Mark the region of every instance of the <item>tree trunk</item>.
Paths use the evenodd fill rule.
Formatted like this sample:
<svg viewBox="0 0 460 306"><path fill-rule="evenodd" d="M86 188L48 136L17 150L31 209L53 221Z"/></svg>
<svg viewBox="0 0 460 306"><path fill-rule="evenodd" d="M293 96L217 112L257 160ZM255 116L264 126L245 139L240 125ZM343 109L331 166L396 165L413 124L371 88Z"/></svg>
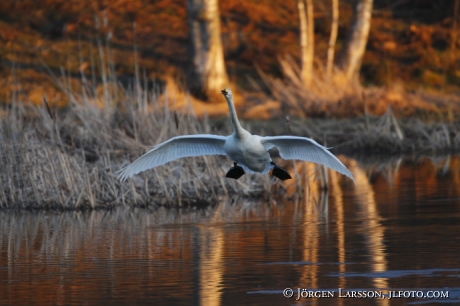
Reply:
<svg viewBox="0 0 460 306"><path fill-rule="evenodd" d="M300 22L300 35L301 57L301 77L303 82L306 87L310 87L313 71L314 49L314 19L313 4L313 0L298 0L298 6Z"/></svg>
<svg viewBox="0 0 460 306"><path fill-rule="evenodd" d="M218 0L187 0L187 5L189 29L189 33L191 42L190 46L191 56L193 60L189 83L189 87L192 93L196 96L208 100L217 96L223 88L228 87L228 78L225 66L222 41L221 42L220 22L220 18L218 6Z"/></svg>
<svg viewBox="0 0 460 306"><path fill-rule="evenodd" d="M355 3L353 11L353 18L349 33L348 39L342 51L341 61L340 66L348 81L349 80L359 77L359 72L366 47L370 27L373 3L373 0L355 0Z"/></svg>
<svg viewBox="0 0 460 306"><path fill-rule="evenodd" d="M451 33L450 56L450 65L455 62L456 58L455 54L456 54L457 34L457 30L459 15L459 9L460 7L459 0L455 0L454 4L453 13L453 20Z"/></svg>
<svg viewBox="0 0 460 306"><path fill-rule="evenodd" d="M328 47L327 58L327 63L326 68L327 76L329 79L332 75L332 72L334 64L335 45L336 45L338 31L339 17L339 5L338 0L332 0L332 15L331 30L329 43Z"/></svg>

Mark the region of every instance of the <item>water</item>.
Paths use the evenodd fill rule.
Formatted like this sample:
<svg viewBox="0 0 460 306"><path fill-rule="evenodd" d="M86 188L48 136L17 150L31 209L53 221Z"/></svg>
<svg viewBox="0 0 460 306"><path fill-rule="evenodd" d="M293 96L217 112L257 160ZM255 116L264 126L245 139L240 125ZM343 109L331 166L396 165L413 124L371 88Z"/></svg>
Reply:
<svg viewBox="0 0 460 306"><path fill-rule="evenodd" d="M303 200L274 200L250 202L237 197L225 199L214 208L174 210L119 209L114 211L60 213L46 212L0 212L0 305L287 305L294 304L317 305L412 305L438 303L460 304L460 160L456 156L434 159L374 161L361 163L351 160L346 163L356 175L356 184L330 172L331 191L325 193L314 187L309 187ZM286 288L292 289L293 297L289 299L282 295ZM375 296L371 298L354 298L363 294ZM297 296L304 288L307 298ZM296 183L292 181L287 190L295 188ZM297 170L309 165L297 164ZM388 294L398 296L388 300ZM421 296L437 296L430 299Z"/></svg>

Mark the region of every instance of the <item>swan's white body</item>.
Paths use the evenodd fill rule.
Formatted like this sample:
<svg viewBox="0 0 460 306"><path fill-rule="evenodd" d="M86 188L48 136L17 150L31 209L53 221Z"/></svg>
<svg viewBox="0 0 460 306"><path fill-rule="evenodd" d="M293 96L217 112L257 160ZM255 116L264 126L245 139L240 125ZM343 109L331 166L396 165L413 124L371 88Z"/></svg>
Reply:
<svg viewBox="0 0 460 306"><path fill-rule="evenodd" d="M354 180L352 173L331 153L324 147L309 138L293 136L285 136L263 137L251 134L242 128L237 117L231 90L227 88L222 91L227 101L234 133L228 136L222 136L205 134L181 136L174 137L156 146L129 165L118 171L120 180L124 180L138 173L164 164L179 158L206 155L227 155L247 172L266 173L274 166L268 150L274 147L278 148L280 156L285 159L294 159L318 163L326 166Z"/></svg>

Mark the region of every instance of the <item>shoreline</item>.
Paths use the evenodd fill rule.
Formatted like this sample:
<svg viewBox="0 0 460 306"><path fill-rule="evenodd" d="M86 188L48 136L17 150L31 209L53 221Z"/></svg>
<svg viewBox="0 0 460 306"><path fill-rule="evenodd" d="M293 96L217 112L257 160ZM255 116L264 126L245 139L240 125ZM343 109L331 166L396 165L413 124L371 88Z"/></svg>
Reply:
<svg viewBox="0 0 460 306"><path fill-rule="evenodd" d="M180 159L137 175L126 182L120 182L113 173L146 152L149 147L178 135L197 134L208 134L227 135L231 134L228 116L198 118L188 95L174 90L169 93L148 92L143 90L125 91L120 88L108 88L104 96L98 95L91 86L76 92L63 86L72 103L62 108L50 107L44 97L44 105L36 106L13 100L11 104L5 107L0 121L0 209L50 208L56 210L112 209L119 206L132 207L148 206L191 207L208 207L224 196L235 195L253 199L288 196L287 184L272 181L270 175L246 175L237 181L225 179L225 175L232 163L228 158L212 156ZM278 117L271 120L241 120L242 126L252 133L263 136L293 135L310 137L326 147L332 147L331 152L348 156L405 156L452 154L460 153L460 121L445 122L432 120L427 122L414 118L397 119L390 108L380 117L368 115L347 119L315 119L295 117L289 118ZM291 186L296 197L304 195L306 186ZM271 155L277 156L276 149Z"/></svg>
<svg viewBox="0 0 460 306"><path fill-rule="evenodd" d="M160 209L172 210L183 212L206 212L220 205L225 202L229 205L234 205L241 201L248 201L257 205L283 205L288 202L296 203L311 202L318 204L324 200L312 197L312 193L326 198L330 196L330 191L334 192L334 188L322 189L324 183L320 168L311 163L298 163L287 162L284 166L294 175L294 179L282 183L268 175L251 175L251 179L256 184L265 179L266 185L263 190L254 191L243 189L223 194L204 194L200 197L186 197L176 194L169 199L159 196L150 196L146 202L130 203L124 203L117 201L110 203L98 202L92 207L89 200L77 206L64 206L57 202L51 203L42 202L38 204L30 202L25 206L21 206L21 203L13 203L9 206L1 205L0 213L19 213L23 212L34 213L53 213L90 212L94 211L110 213L120 210L137 210L154 212ZM361 174L361 179L375 180L376 176L386 180L388 184L392 185L397 176L401 166L412 168L416 165L430 166L431 172L424 167L423 173L431 173L440 179L451 172L455 177L454 168L460 161L460 154L455 155L421 156L397 156L393 155L381 156L368 156L362 159L351 159L340 157L345 164ZM343 188L354 188L353 183L329 169L327 185L334 187L338 184ZM96 199L101 195L95 194ZM362 178L364 173L368 176ZM362 182L358 184L370 184ZM233 182L228 180L229 185Z"/></svg>

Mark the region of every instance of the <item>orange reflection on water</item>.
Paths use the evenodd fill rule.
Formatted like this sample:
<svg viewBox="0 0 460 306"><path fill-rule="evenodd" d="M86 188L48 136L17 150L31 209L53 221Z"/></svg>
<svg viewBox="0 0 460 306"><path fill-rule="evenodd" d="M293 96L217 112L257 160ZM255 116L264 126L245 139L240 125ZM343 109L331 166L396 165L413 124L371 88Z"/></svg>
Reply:
<svg viewBox="0 0 460 306"><path fill-rule="evenodd" d="M442 244L439 250L431 248L414 263L413 258L392 255L401 244L395 237L403 236L408 229L396 221L391 227L385 226L385 220L398 220L404 209L413 209L425 217L426 206L417 206L416 202L440 199L458 199L460 195L459 159L455 156L436 160L425 159L409 162L399 159L362 166L352 159L342 159L355 175L356 183L330 170L325 176L314 164L298 162L284 165L296 178L284 184L292 201L251 202L243 201L236 196L224 200L214 208L179 210L158 209L152 211L133 209L120 209L113 212L80 212L66 213L0 212L0 305L32 304L37 305L102 304L184 304L217 305L241 303L258 305L262 303L275 304L290 302L277 292L287 287L298 288L372 288L386 290L392 287L392 280L382 274L401 264L394 259L401 258L409 269L420 269L443 256L439 261L448 266L455 266L455 245L438 237L435 243ZM363 271L377 275L369 280L346 275ZM261 295L247 294L259 290L276 290L276 294ZM324 192L321 177L328 177L328 192ZM431 225L417 228L417 233L432 229ZM310 304L327 303L320 299L311 299ZM345 299L337 299L334 304L348 304ZM460 230L453 222L448 231ZM378 300L376 304L387 305L389 300ZM418 214L401 215L407 219ZM417 285L422 286L421 279L415 279ZM455 210L454 202L448 206ZM446 217L457 216L450 212ZM416 243L404 240L403 244ZM271 184L281 184L273 180Z"/></svg>

